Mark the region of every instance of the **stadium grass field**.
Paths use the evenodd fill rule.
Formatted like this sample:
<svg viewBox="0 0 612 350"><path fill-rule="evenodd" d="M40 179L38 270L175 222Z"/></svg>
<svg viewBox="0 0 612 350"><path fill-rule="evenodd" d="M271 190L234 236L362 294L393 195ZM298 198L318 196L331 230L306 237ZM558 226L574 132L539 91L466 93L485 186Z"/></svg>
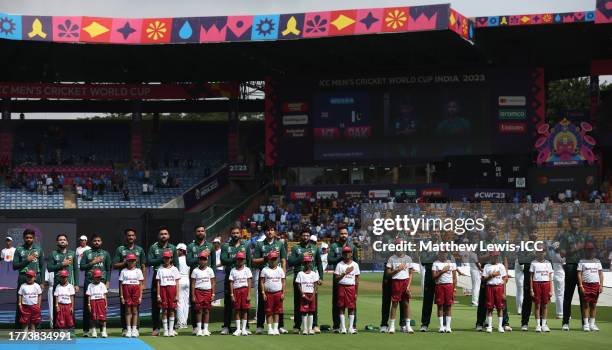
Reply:
<svg viewBox="0 0 612 350"><path fill-rule="evenodd" d="M380 322L381 294L381 273L363 273L361 280L358 302L358 319L359 335L343 335L328 333L312 336L306 336L291 334L274 337L263 335L255 335L244 337L222 336L214 333L211 337L195 337L191 335L191 328L180 330L180 336L171 338L151 337L149 328L143 328L141 339L156 349L200 349L204 346L252 349L316 349L321 346L345 349L376 349L381 346L387 349L399 348L405 346L438 349L445 347L456 349L475 349L487 346L503 349L609 349L612 345L612 307L599 307L598 325L602 331L595 333L586 333L579 329L580 321L576 318L571 322L572 330L568 332L561 332L561 320L555 320L553 315L554 307L549 308L551 333L539 334L533 331L534 319L529 332L520 332L520 316L511 313L511 324L514 328L513 332L503 334L478 332L474 330L476 308L470 305L470 297L458 297L459 304L453 306L453 334L437 334L438 323L435 305L433 310L430 332L409 334L398 333L392 335L363 330L366 324L378 326ZM326 281L320 290L319 305L319 324L331 324L331 298L330 275L326 275ZM292 313L292 288L288 288L288 292L285 301L285 325L290 332L294 321L289 318ZM422 300L419 296L411 300L412 318L418 327L420 323L421 306ZM420 295L419 275L415 274L413 285L413 295ZM220 322L210 324L210 329L216 332L222 327ZM514 298L509 297L510 310L516 310ZM578 307L574 307L572 315L580 315ZM119 335L119 329L112 329L113 336ZM251 330L254 332L254 324L250 324ZM221 314L215 312L216 320ZM286 284L290 286L291 276Z"/></svg>

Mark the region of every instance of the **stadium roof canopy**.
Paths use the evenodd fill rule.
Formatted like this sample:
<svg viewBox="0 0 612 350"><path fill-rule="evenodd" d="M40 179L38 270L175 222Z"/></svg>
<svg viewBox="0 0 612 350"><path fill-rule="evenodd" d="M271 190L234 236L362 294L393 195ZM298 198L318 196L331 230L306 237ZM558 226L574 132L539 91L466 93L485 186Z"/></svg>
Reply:
<svg viewBox="0 0 612 350"><path fill-rule="evenodd" d="M263 80L267 75L290 76L343 76L365 72L380 73L432 68L475 65L544 67L548 79L588 75L592 59L612 58L612 0L580 1L572 3L591 4L586 8L563 13L518 14L467 18L447 4L433 4L425 0L407 6L405 1L376 1L374 6L394 6L343 10L320 1L295 1L290 9L260 1L253 8L253 1L213 2L205 1L201 11L194 7L194 1L185 1L191 5L173 8L164 13L158 5L144 7L140 12L132 6L127 6L119 18L111 9L112 0L72 7L73 0L31 1L40 5L34 7L7 1L0 2L0 23L0 47L4 64L0 65L0 75L4 81L86 82L158 82ZM342 5L372 5L372 1L337 1ZM232 7L248 3L237 11L228 13L230 2Z"/></svg>

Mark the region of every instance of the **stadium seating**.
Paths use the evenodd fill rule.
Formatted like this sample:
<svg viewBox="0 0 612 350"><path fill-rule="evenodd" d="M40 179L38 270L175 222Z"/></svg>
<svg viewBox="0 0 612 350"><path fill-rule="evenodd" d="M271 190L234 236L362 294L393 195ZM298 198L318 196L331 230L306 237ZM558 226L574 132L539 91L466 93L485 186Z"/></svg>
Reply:
<svg viewBox="0 0 612 350"><path fill-rule="evenodd" d="M0 210L25 209L64 209L64 202L63 191L61 190L45 195L32 192L28 192L18 189L10 189L0 185Z"/></svg>

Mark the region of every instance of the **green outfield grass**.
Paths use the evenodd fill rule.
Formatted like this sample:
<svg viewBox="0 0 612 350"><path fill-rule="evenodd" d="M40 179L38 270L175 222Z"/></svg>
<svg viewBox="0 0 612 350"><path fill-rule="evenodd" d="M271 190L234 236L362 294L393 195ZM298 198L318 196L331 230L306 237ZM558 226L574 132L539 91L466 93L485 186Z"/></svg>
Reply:
<svg viewBox="0 0 612 350"><path fill-rule="evenodd" d="M490 344L499 349L589 349L609 349L612 345L612 307L599 307L598 325L602 331L595 333L586 333L579 330L580 321L573 319L571 332L560 332L561 321L552 319L553 311L549 322L553 332L546 334L537 334L532 329L528 332L519 332L520 316L511 313L511 325L515 328L514 332L502 334L497 333L489 334L474 331L476 308L471 306L469 297L458 297L460 303L453 307L453 334L439 334L435 332L438 326L435 305L430 327L434 330L427 333L404 334L400 333L393 335L364 331L364 325L369 324L378 326L380 322L381 292L380 273L367 273L362 275L358 304L358 324L360 333L356 335L323 334L314 336L306 336L290 334L277 337L261 336L237 337L214 334L210 337L191 337L191 329L181 330L179 337L169 338L148 336L150 329L143 329L141 333L147 333L140 338L157 349L200 349L204 346L258 349L315 349L319 347L330 347L346 349L389 349L409 346L414 347L435 348L450 347L454 349L477 349ZM329 277L320 290L319 305L319 324L331 324L331 291ZM292 292L290 287L285 302L285 325L289 330L294 322L289 318L292 313ZM420 324L421 298L417 296L411 303L412 319L416 320L417 328ZM414 295L420 295L420 284L417 274L413 285ZM216 322L210 325L210 330L219 331L222 323ZM510 310L515 310L514 298L509 298ZM575 307L572 313L579 316L579 310ZM113 335L117 335L118 330L114 330ZM254 324L250 328L254 332ZM554 305L550 310L554 311Z"/></svg>

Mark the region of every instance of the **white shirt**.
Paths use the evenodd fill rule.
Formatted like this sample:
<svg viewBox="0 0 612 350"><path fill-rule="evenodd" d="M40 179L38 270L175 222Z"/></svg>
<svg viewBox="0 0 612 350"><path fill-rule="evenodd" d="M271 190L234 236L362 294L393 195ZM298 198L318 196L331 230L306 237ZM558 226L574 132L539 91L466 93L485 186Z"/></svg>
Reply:
<svg viewBox="0 0 612 350"><path fill-rule="evenodd" d="M59 304L70 304L72 303L71 298L72 295L75 295L75 290L73 286L69 282L67 285L63 286L64 285L59 285L55 287L55 290L53 294L57 299Z"/></svg>
<svg viewBox="0 0 612 350"><path fill-rule="evenodd" d="M482 272L482 277L487 277L497 270L501 273L498 276L491 278L487 281L487 285L502 285L503 283L503 277L507 276L507 273L503 264L498 263L494 265L490 264L486 264Z"/></svg>
<svg viewBox="0 0 612 350"><path fill-rule="evenodd" d="M248 279L253 277L251 270L247 267L243 265L243 269L238 270L234 267L230 272L229 280L233 282L233 288L236 289L246 287L248 287Z"/></svg>
<svg viewBox="0 0 612 350"><path fill-rule="evenodd" d="M392 279L399 280L404 280L409 278L409 271L412 267L412 260L410 256L406 255L401 257L395 254L390 256L387 262L386 267L394 270L398 268L402 264L406 264L405 268L400 271L391 277Z"/></svg>
<svg viewBox="0 0 612 350"><path fill-rule="evenodd" d="M337 264L335 269L334 274L338 275L342 275L346 271L348 267L352 266L354 270L345 275L338 283L344 285L355 285L355 277L360 275L359 265L355 261L351 261L351 263L347 264L343 261L342 261Z"/></svg>
<svg viewBox="0 0 612 350"><path fill-rule="evenodd" d="M135 268L133 269L123 268L120 273L119 280L122 284L129 285L139 285L141 281L145 280L141 269Z"/></svg>
<svg viewBox="0 0 612 350"><path fill-rule="evenodd" d="M180 283L187 284L189 284L190 268L186 261L186 256L180 256L178 257L179 265L178 269L180 273Z"/></svg>
<svg viewBox="0 0 612 350"><path fill-rule="evenodd" d="M105 284L101 282L97 284L91 283L90 285L89 283L86 293L90 298L92 300L104 299L104 298L108 291Z"/></svg>
<svg viewBox="0 0 612 350"><path fill-rule="evenodd" d="M285 274L282 268L278 267L278 266L274 269L266 266L261 272L260 277L264 279L264 291L272 293L282 291L282 281L285 277Z"/></svg>
<svg viewBox="0 0 612 350"><path fill-rule="evenodd" d="M319 279L319 275L317 271L312 271L309 273L305 273L304 271L300 271L296 277L295 282L300 284L302 293L310 293L310 294L314 293L315 284Z"/></svg>
<svg viewBox="0 0 612 350"><path fill-rule="evenodd" d="M160 281L160 286L175 286L177 280L180 280L181 276L179 270L174 266L167 268L162 266L158 270L156 279Z"/></svg>
<svg viewBox="0 0 612 350"><path fill-rule="evenodd" d="M435 281L436 284L449 284L453 283L453 271L456 271L457 269L456 263L454 263L448 260L443 262L437 260L432 263L432 271L442 271L447 265L449 268L449 270L445 272L437 279Z"/></svg>
<svg viewBox="0 0 612 350"><path fill-rule="evenodd" d="M533 273L533 281L538 282L550 282L550 274L554 272L551 264L547 259L542 262L535 260L530 263L530 272Z"/></svg>
<svg viewBox="0 0 612 350"><path fill-rule="evenodd" d="M195 289L208 290L212 289L212 284L211 280L215 277L214 271L208 266L203 269L198 268L200 267L194 269L191 274L191 278L195 279Z"/></svg>
<svg viewBox="0 0 612 350"><path fill-rule="evenodd" d="M215 268L218 269L216 270L223 271L224 268L222 264L221 263L221 257L220 259L221 253L221 249L217 249L219 250L215 250L215 255L217 264L220 264Z"/></svg>
<svg viewBox="0 0 612 350"><path fill-rule="evenodd" d="M38 283L35 282L32 284L23 283L20 287L18 294L22 296L22 304L27 305L36 305L38 302L38 296L42 293L42 289Z"/></svg>
<svg viewBox="0 0 612 350"><path fill-rule="evenodd" d="M589 260L585 259L581 259L578 265L577 270L582 272L582 276L583 282L588 283L600 283L599 276L599 272L602 268L601 262L597 259L591 259Z"/></svg>
<svg viewBox="0 0 612 350"><path fill-rule="evenodd" d="M12 248L5 248L1 250L0 257L2 260L9 263L13 261L14 253L16 249L15 247L10 247Z"/></svg>
<svg viewBox="0 0 612 350"><path fill-rule="evenodd" d="M83 256L84 252L91 249L91 247L87 246L83 247L79 246L76 249L77 260L77 264L80 265L80 262Z"/></svg>

